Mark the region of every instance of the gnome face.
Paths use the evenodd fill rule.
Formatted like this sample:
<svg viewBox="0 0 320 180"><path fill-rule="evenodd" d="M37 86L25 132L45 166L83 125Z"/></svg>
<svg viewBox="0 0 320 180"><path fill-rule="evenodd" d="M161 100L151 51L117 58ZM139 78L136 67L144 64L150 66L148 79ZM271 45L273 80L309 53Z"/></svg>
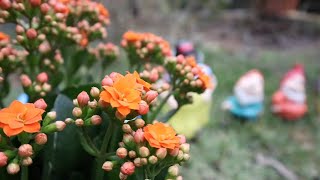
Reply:
<svg viewBox="0 0 320 180"><path fill-rule="evenodd" d="M234 92L236 97L241 105L250 105L250 104L262 102L264 97L263 88L264 84L263 79L260 73L259 73L255 71L253 72L249 72L239 79L234 88Z"/></svg>
<svg viewBox="0 0 320 180"><path fill-rule="evenodd" d="M297 103L304 103L306 98L305 91L305 82L304 77L300 74L296 74L292 76L284 81L281 87L281 90L283 93L288 99Z"/></svg>

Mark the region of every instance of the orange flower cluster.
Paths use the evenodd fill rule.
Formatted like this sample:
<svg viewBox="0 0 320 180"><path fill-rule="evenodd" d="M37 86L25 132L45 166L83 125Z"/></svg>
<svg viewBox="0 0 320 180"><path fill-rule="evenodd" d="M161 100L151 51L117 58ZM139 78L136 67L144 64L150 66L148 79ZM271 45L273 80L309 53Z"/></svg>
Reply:
<svg viewBox="0 0 320 180"><path fill-rule="evenodd" d="M124 48L131 47L135 47L135 50L138 56L142 59L146 59L150 56L156 52L160 51L160 54L165 57L170 56L171 54L171 50L169 42L168 42L161 37L153 34L151 33L141 33L132 31L128 31L123 35L123 39L121 43ZM133 52L129 52L127 53L131 53Z"/></svg>
<svg viewBox="0 0 320 180"><path fill-rule="evenodd" d="M117 108L118 113L125 117L133 110L139 110L139 106L142 100L142 91L147 91L150 89L151 85L140 78L139 74L135 71L134 74L129 73L124 76L118 73L114 73L110 75L112 81L109 85L111 86L103 86L104 90L100 95L100 99L105 102L110 104L113 108ZM105 77L108 78L110 77Z"/></svg>
<svg viewBox="0 0 320 180"><path fill-rule="evenodd" d="M23 104L16 100L11 103L9 107L4 109L0 110L0 128L3 128L4 133L8 136L14 136L24 131L25 132L32 133L39 132L40 128L40 123L38 122L42 120L42 115L44 112L44 110L35 107L35 105L31 103Z"/></svg>
<svg viewBox="0 0 320 180"><path fill-rule="evenodd" d="M0 41L7 40L11 39L10 38L9 35L6 34L2 32L0 32Z"/></svg>
<svg viewBox="0 0 320 180"><path fill-rule="evenodd" d="M143 128L144 134L145 139L147 140L151 147L158 148L163 148L172 149L179 148L180 146L180 139L176 134L175 130L171 127L170 126L163 123L156 123L154 124L150 124L146 126Z"/></svg>

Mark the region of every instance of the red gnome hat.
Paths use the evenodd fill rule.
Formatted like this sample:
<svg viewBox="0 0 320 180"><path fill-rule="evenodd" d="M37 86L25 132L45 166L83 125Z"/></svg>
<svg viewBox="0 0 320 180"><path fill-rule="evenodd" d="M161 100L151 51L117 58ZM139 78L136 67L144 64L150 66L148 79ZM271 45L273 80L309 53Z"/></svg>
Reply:
<svg viewBox="0 0 320 180"><path fill-rule="evenodd" d="M280 87L282 87L286 82L291 80L294 76L301 76L304 80L305 78L304 66L301 64L296 64L294 67L285 74L280 83Z"/></svg>

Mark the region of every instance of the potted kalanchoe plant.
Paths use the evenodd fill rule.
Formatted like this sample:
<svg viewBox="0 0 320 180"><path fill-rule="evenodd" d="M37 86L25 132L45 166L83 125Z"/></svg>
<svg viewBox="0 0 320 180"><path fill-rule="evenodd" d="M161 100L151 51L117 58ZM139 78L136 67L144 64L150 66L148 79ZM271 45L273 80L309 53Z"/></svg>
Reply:
<svg viewBox="0 0 320 180"><path fill-rule="evenodd" d="M194 57L172 56L169 43L161 37L153 34L129 31L124 34L121 44L129 60L128 72L122 73L113 72L105 76L108 67L112 67L119 54L119 48L111 43L95 43L107 37L106 26L110 24L109 13L103 4L97 2L81 0L0 0L0 23L15 23L15 35L0 34L0 161L1 179L9 179L13 178L30 179L105 179L183 179L179 174L178 166L189 160L190 146L183 135L178 135L175 130L166 123L182 106L192 102L188 92L201 93L212 86L210 79L197 64ZM12 74L19 75L24 92L27 98L27 103L14 100L8 105L3 101L11 91L12 83L8 77ZM162 110L171 95L178 103L177 108L168 112Z"/></svg>

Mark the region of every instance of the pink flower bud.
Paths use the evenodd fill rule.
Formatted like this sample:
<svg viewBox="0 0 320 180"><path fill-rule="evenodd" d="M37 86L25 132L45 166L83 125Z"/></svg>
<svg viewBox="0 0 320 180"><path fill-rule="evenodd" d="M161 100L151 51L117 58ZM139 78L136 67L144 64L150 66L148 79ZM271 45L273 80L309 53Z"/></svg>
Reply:
<svg viewBox="0 0 320 180"><path fill-rule="evenodd" d="M36 77L38 82L43 83L48 82L48 76L46 72L43 72L39 74L38 73L37 77Z"/></svg>
<svg viewBox="0 0 320 180"><path fill-rule="evenodd" d="M167 149L165 148L159 148L158 150L157 148L156 155L159 159L164 159L167 155Z"/></svg>
<svg viewBox="0 0 320 180"><path fill-rule="evenodd" d="M0 8L4 10L9 9L11 6L11 4L10 0L1 0L0 3Z"/></svg>
<svg viewBox="0 0 320 180"><path fill-rule="evenodd" d="M52 88L50 84L46 83L44 83L42 87L42 89L46 92L52 91L51 90Z"/></svg>
<svg viewBox="0 0 320 180"><path fill-rule="evenodd" d="M43 98L39 99L35 102L34 103L35 107L41 109L45 110L47 107L47 105Z"/></svg>
<svg viewBox="0 0 320 180"><path fill-rule="evenodd" d="M157 98L158 94L158 92L153 90L151 90L147 92L146 95L146 99L148 103L150 103L155 99Z"/></svg>
<svg viewBox="0 0 320 180"><path fill-rule="evenodd" d="M124 134L123 136L123 140L124 144L128 145L132 143L134 141L134 137L132 135L128 134Z"/></svg>
<svg viewBox="0 0 320 180"><path fill-rule="evenodd" d="M80 107L83 107L87 105L90 99L90 98L87 92L83 91L77 96L77 100Z"/></svg>
<svg viewBox="0 0 320 180"><path fill-rule="evenodd" d="M122 174L123 173L125 175L130 175L134 173L135 169L135 165L131 162L125 162L121 167L120 169Z"/></svg>
<svg viewBox="0 0 320 180"><path fill-rule="evenodd" d="M147 49L150 51L154 49L154 44L152 43L148 43L147 45Z"/></svg>
<svg viewBox="0 0 320 180"><path fill-rule="evenodd" d="M190 144L186 143L182 144L181 143L180 149L185 153L189 153L190 151Z"/></svg>
<svg viewBox="0 0 320 180"><path fill-rule="evenodd" d="M144 165L148 164L148 162L147 158L141 158L141 164Z"/></svg>
<svg viewBox="0 0 320 180"><path fill-rule="evenodd" d="M150 164L156 164L158 162L158 158L155 156L153 155L149 157L148 160Z"/></svg>
<svg viewBox="0 0 320 180"><path fill-rule="evenodd" d="M98 104L96 100L94 99L93 101L89 101L88 104L89 107L93 109L95 109L96 108Z"/></svg>
<svg viewBox="0 0 320 180"><path fill-rule="evenodd" d="M65 122L61 121L56 121L55 123L57 130L58 131L62 131L66 126Z"/></svg>
<svg viewBox="0 0 320 180"><path fill-rule="evenodd" d="M12 174L10 175L17 174L20 170L20 166L16 163L11 163L7 166L7 170L8 174Z"/></svg>
<svg viewBox="0 0 320 180"><path fill-rule="evenodd" d="M174 157L176 157L177 156L179 152L179 148L174 148L176 149L169 150L169 154Z"/></svg>
<svg viewBox="0 0 320 180"><path fill-rule="evenodd" d="M126 175L121 172L119 174L119 179L122 180L126 180L128 176L129 175Z"/></svg>
<svg viewBox="0 0 320 180"><path fill-rule="evenodd" d="M98 97L99 97L100 93L100 90L96 87L92 87L90 91L90 95L95 98Z"/></svg>
<svg viewBox="0 0 320 180"><path fill-rule="evenodd" d="M175 176L174 177L178 176L179 172L179 167L176 165L172 165L174 166L170 166L168 170L168 174L171 176Z"/></svg>
<svg viewBox="0 0 320 180"><path fill-rule="evenodd" d="M46 41L42 42L39 46L39 52L43 54L48 53L51 49L50 44Z"/></svg>
<svg viewBox="0 0 320 180"><path fill-rule="evenodd" d="M50 9L50 8L49 4L45 3L43 3L42 5L41 3L40 9L43 14L47 14L47 13Z"/></svg>
<svg viewBox="0 0 320 180"><path fill-rule="evenodd" d="M131 133L132 131L132 129L130 125L128 124L123 124L122 127L123 132L127 133Z"/></svg>
<svg viewBox="0 0 320 180"><path fill-rule="evenodd" d="M25 33L23 32L25 31L23 27L19 25L17 25L16 28L16 33L19 34Z"/></svg>
<svg viewBox="0 0 320 180"><path fill-rule="evenodd" d="M134 162L134 165L138 167L142 166L141 159L142 158L135 158L133 162Z"/></svg>
<svg viewBox="0 0 320 180"><path fill-rule="evenodd" d="M32 164L33 162L32 158L31 157L27 157L23 159L21 163L23 166L28 166Z"/></svg>
<svg viewBox="0 0 320 180"><path fill-rule="evenodd" d="M145 125L145 121L142 119L136 119L135 121L135 125L137 128L141 128Z"/></svg>
<svg viewBox="0 0 320 180"><path fill-rule="evenodd" d="M113 84L113 80L108 76L104 77L104 78L101 82L102 86L112 86Z"/></svg>
<svg viewBox="0 0 320 180"><path fill-rule="evenodd" d="M179 151L176 159L179 161L182 161L184 157L184 153L180 150Z"/></svg>
<svg viewBox="0 0 320 180"><path fill-rule="evenodd" d="M103 163L105 164L102 165L102 169L108 172L109 170L110 172L113 168L113 163L111 161L107 161Z"/></svg>
<svg viewBox="0 0 320 180"><path fill-rule="evenodd" d="M139 108L138 113L142 115L144 115L148 113L149 111L149 106L145 101L141 101L139 104Z"/></svg>
<svg viewBox="0 0 320 180"><path fill-rule="evenodd" d="M91 123L94 125L100 125L102 122L102 118L98 115L93 115L91 118Z"/></svg>
<svg viewBox="0 0 320 180"><path fill-rule="evenodd" d="M18 150L18 152L19 156L24 157L28 157L32 155L33 155L33 149L31 145L29 144L24 144L20 146Z"/></svg>
<svg viewBox="0 0 320 180"><path fill-rule="evenodd" d="M138 129L134 134L134 139L136 143L140 143L144 142L145 138L144 137L144 131L143 133L142 129Z"/></svg>
<svg viewBox="0 0 320 180"><path fill-rule="evenodd" d="M116 154L119 158L123 159L124 158L128 155L127 149L122 147L121 147L117 149Z"/></svg>
<svg viewBox="0 0 320 180"><path fill-rule="evenodd" d="M84 125L84 121L81 119L76 119L75 121L75 125L79 127Z"/></svg>
<svg viewBox="0 0 320 180"><path fill-rule="evenodd" d="M82 115L82 111L81 108L77 107L75 107L72 112L73 116L78 117L80 117Z"/></svg>
<svg viewBox="0 0 320 180"><path fill-rule="evenodd" d="M30 76L28 76L24 74L20 76L20 78L21 82L24 87L29 87L32 83L31 79L28 77Z"/></svg>
<svg viewBox="0 0 320 180"><path fill-rule="evenodd" d="M178 176L177 178L176 176L176 180L183 180L183 177L182 176Z"/></svg>
<svg viewBox="0 0 320 180"><path fill-rule="evenodd" d="M42 145L46 144L47 140L47 135L43 133L39 133L35 136L35 140L36 144L41 145Z"/></svg>
<svg viewBox="0 0 320 180"><path fill-rule="evenodd" d="M57 115L55 111L52 111L47 113L47 117L51 119L52 120L56 119L56 117Z"/></svg>
<svg viewBox="0 0 320 180"><path fill-rule="evenodd" d="M41 0L29 0L30 4L33 6L39 6L41 4Z"/></svg>
<svg viewBox="0 0 320 180"><path fill-rule="evenodd" d="M183 159L184 161L188 161L190 159L190 155L188 154L183 154Z"/></svg>
<svg viewBox="0 0 320 180"><path fill-rule="evenodd" d="M139 148L139 153L141 157L148 157L150 154L150 150L146 147L143 146Z"/></svg>
<svg viewBox="0 0 320 180"><path fill-rule="evenodd" d="M151 82L155 82L159 79L159 75L157 71L156 72L152 71L149 77L149 78Z"/></svg>
<svg viewBox="0 0 320 180"><path fill-rule="evenodd" d="M4 152L0 152L0 167L5 167L3 166L7 165L8 158L6 154Z"/></svg>
<svg viewBox="0 0 320 180"><path fill-rule="evenodd" d="M37 36L37 31L35 29L31 28L32 29L28 29L26 33L27 38L30 39L35 39Z"/></svg>
<svg viewBox="0 0 320 180"><path fill-rule="evenodd" d="M180 139L180 144L182 144L186 143L186 137L183 135L178 135L178 136Z"/></svg>
<svg viewBox="0 0 320 180"><path fill-rule="evenodd" d="M129 151L128 155L129 155L130 158L135 158L136 156L136 152L134 151Z"/></svg>

